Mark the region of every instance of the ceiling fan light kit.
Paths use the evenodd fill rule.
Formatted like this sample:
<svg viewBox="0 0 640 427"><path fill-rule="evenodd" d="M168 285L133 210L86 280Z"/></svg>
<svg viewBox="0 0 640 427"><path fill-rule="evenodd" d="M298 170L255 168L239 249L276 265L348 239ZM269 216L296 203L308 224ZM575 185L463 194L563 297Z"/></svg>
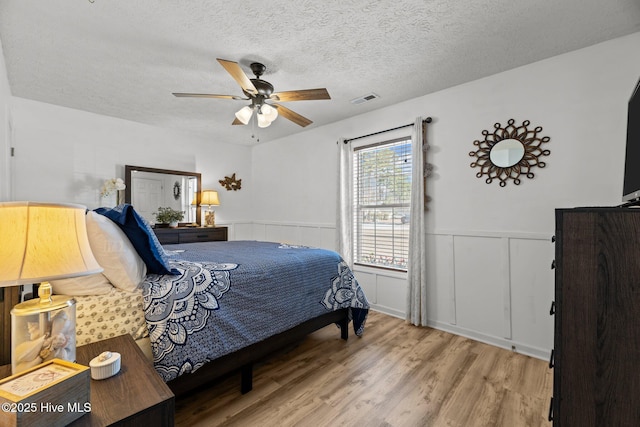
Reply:
<svg viewBox="0 0 640 427"><path fill-rule="evenodd" d="M236 118L241 122L246 125L250 120L252 116L253 112L253 109L249 106L245 106L235 113Z"/></svg>
<svg viewBox="0 0 640 427"><path fill-rule="evenodd" d="M269 127L271 123L263 114L259 114L257 115L258 127L263 128Z"/></svg>
<svg viewBox="0 0 640 427"><path fill-rule="evenodd" d="M270 122L272 122L278 117L278 113L277 109L267 104L264 104L260 109L259 114L264 115L266 119Z"/></svg>
<svg viewBox="0 0 640 427"><path fill-rule="evenodd" d="M259 77L267 70L263 64L255 62L249 65L256 78L251 79L246 75L238 63L218 58L217 60L240 86L246 98L231 95L185 93L172 93L177 97L213 98L241 100L251 100L251 105L245 106L235 113L235 119L233 125L244 125L248 124L256 110L257 121L260 128L268 127L279 115L305 128L313 122L307 118L273 101L285 102L307 100L331 99L327 90L323 88L278 92L274 92L274 86ZM265 101L271 101L270 105Z"/></svg>

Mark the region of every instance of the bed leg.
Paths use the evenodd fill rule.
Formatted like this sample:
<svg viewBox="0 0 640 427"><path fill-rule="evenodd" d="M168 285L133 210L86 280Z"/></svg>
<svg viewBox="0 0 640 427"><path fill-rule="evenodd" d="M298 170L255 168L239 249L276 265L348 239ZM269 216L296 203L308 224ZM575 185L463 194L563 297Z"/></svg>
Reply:
<svg viewBox="0 0 640 427"><path fill-rule="evenodd" d="M241 394L245 394L252 390L253 365L251 364L244 365L241 369Z"/></svg>
<svg viewBox="0 0 640 427"><path fill-rule="evenodd" d="M346 340L344 341L348 340L349 333L348 330L349 324L349 320L347 316L346 316L339 322L341 334L341 339Z"/></svg>

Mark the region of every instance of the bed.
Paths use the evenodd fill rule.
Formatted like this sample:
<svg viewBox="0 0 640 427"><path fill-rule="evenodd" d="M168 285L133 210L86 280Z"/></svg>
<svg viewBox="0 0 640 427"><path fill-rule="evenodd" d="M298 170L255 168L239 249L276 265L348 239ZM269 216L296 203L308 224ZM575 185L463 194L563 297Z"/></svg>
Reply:
<svg viewBox="0 0 640 427"><path fill-rule="evenodd" d="M87 213L87 231L94 255L106 271L98 278L79 278L53 282L54 292L76 297L77 341L79 345L126 333L131 334L146 354L153 359L155 369L178 396L232 371L241 371L241 388L243 393L252 389L252 365L272 352L302 338L311 332L331 324L338 324L341 338L347 340L350 322L356 335L362 335L369 306L364 294L346 263L333 251L297 245L252 241L206 242L161 246L142 218L128 204L114 209ZM145 231L134 237L127 228L132 221L141 223L134 228ZM139 249L141 242L148 247Z"/></svg>

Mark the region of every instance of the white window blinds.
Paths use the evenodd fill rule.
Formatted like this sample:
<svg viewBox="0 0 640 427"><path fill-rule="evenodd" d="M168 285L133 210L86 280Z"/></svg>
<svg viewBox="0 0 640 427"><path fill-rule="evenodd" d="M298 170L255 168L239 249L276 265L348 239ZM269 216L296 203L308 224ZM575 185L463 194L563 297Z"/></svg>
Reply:
<svg viewBox="0 0 640 427"><path fill-rule="evenodd" d="M409 230L409 216L411 189L411 139L407 137L371 145L355 148L353 169L354 179L354 263L403 270L407 269Z"/></svg>

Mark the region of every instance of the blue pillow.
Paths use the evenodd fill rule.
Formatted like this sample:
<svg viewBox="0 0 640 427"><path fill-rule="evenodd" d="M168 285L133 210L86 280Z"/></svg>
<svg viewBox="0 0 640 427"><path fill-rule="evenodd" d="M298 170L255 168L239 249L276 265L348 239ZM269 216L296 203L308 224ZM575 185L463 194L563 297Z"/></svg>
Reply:
<svg viewBox="0 0 640 427"><path fill-rule="evenodd" d="M148 222L136 212L130 204L121 204L111 209L107 208L98 208L94 211L108 218L118 225L129 239L147 267L148 273L161 274L179 274L179 271L172 272L165 252Z"/></svg>

